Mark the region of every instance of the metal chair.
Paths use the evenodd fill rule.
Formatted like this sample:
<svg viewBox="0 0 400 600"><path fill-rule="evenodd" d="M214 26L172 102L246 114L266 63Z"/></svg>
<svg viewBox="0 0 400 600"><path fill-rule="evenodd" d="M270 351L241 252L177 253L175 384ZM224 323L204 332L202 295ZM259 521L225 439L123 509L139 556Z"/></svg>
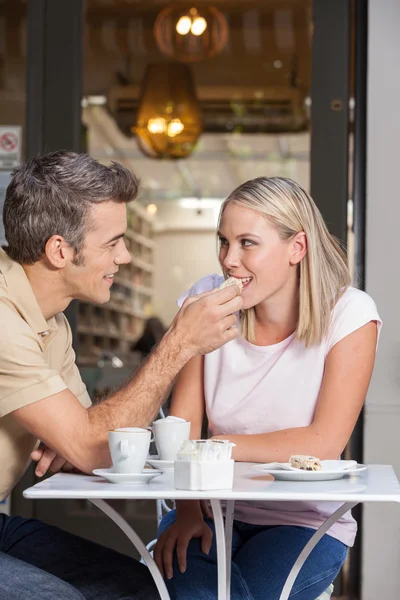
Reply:
<svg viewBox="0 0 400 600"><path fill-rule="evenodd" d="M332 584L315 600L328 600L331 598L334 588L333 584Z"/></svg>
<svg viewBox="0 0 400 600"><path fill-rule="evenodd" d="M170 507L168 505L164 499L156 499L156 509L157 527L158 527L164 515L165 514L170 511L174 508L174 506ZM149 542L146 546L147 550L152 554L152 551L157 541L157 537ZM160 418L165 418L166 416L164 411L162 407L159 410L159 414ZM145 564L142 558L141 562Z"/></svg>
<svg viewBox="0 0 400 600"><path fill-rule="evenodd" d="M173 507L169 507L164 499L160 500L157 500L156 502L157 524L158 527L164 515L165 514L169 512L173 509ZM157 538L155 538L146 545L147 550L149 551L152 556L152 551L157 541ZM140 562L144 562L143 560Z"/></svg>

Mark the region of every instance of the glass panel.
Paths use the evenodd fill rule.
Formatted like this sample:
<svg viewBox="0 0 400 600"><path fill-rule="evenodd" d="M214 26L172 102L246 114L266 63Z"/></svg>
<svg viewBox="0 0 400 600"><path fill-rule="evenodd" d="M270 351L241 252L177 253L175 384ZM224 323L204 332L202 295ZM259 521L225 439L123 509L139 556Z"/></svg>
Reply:
<svg viewBox="0 0 400 600"><path fill-rule="evenodd" d="M128 243L134 259L114 288L114 301L121 304L121 295L125 293L124 305L136 313L119 319L119 327L128 320L132 325L123 334L129 341L139 334L148 315L157 315L167 327L176 312L176 298L204 274L220 271L216 256L214 231L220 202L241 182L262 175L282 175L292 177L308 189L310 140L309 105L312 36L311 1L215 1L213 14L206 2L194 3L197 13L191 15L189 4L173 5L166 2L131 3L86 0L84 105L83 114L89 154L105 162L119 160L142 178L142 189L135 211L141 206L144 210L132 217ZM173 75L169 76L170 87L151 75L157 69L172 72L178 60L176 68L190 70L202 119L202 132L183 160L149 158L152 152L158 156L176 155L177 140L186 130L175 131L183 126L183 104L190 112L193 101L188 92L184 101L177 96L186 76L181 73L173 85ZM207 27L201 36L177 34L176 28L180 18L193 23L199 17L206 19ZM132 354L127 357L122 340L115 348L126 362L134 359ZM96 355L88 349L89 355L79 357L90 362ZM191 142L187 138L179 144L186 151ZM167 136L167 127L174 127L173 135ZM144 109L147 117L140 119Z"/></svg>

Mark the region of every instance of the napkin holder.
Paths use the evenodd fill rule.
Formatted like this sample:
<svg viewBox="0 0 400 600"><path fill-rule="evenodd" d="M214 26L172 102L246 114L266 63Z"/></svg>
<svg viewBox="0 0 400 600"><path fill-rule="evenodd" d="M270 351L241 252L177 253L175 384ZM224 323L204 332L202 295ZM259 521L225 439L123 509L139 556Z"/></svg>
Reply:
<svg viewBox="0 0 400 600"><path fill-rule="evenodd" d="M195 490L199 491L206 490L213 490L232 489L233 484L234 466L234 460L230 459L227 461L204 461L200 462L196 461L178 460L175 461L174 477L175 489Z"/></svg>
<svg viewBox="0 0 400 600"><path fill-rule="evenodd" d="M213 440L187 440L183 444L181 449L174 464L174 479L176 489L195 490L199 491L208 490L213 490L232 489L234 473L234 461L231 456L233 444L225 440L221 441Z"/></svg>

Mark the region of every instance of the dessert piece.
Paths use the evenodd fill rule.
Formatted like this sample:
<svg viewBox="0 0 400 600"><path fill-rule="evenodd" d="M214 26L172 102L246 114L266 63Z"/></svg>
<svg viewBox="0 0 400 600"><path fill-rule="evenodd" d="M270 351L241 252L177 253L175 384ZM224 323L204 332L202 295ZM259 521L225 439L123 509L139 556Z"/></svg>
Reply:
<svg viewBox="0 0 400 600"><path fill-rule="evenodd" d="M228 286L236 284L242 292L243 288L243 283L241 279L233 277L229 277L219 286L219 290L221 290Z"/></svg>
<svg viewBox="0 0 400 600"><path fill-rule="evenodd" d="M292 455L289 460L291 466L298 469L310 471L318 471L322 469L322 467L319 459L315 457L311 456L303 455Z"/></svg>

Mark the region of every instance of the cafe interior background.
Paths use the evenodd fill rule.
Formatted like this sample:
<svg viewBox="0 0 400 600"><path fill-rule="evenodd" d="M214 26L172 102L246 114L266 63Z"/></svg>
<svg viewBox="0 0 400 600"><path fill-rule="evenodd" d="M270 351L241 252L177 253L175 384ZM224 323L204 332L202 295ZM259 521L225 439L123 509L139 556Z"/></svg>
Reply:
<svg viewBox="0 0 400 600"><path fill-rule="evenodd" d="M143 357L133 349L150 317L157 317L167 328L176 313L176 299L203 275L220 272L216 250L215 226L221 201L241 182L259 176L290 176L313 193L331 227L345 245L354 279L362 278L363 242L363 207L353 193L358 180L358 198L364 173L355 156L357 114L354 108L359 80L359 126L363 125L363 61L357 62L357 44L363 44L363 2L306 0L204 0L168 2L160 0L71 0L70 5L83 5L83 25L76 33L83 54L77 53L82 75L79 134L81 149L105 164L118 160L142 178L140 197L129 207L127 242L133 262L122 268L112 288L110 303L101 307L79 302L71 314L79 368L91 394L100 396L122 382ZM47 0L0 0L0 125L21 125L23 134L32 126L32 106L26 110L33 83L28 81L28 21L36 35ZM114 526L86 501L46 501L28 506L20 497L22 488L11 498L11 511L33 515L128 553L133 551ZM118 501L114 504L146 540L154 538L156 530L155 503ZM343 598L360 598L361 545L350 554L334 594ZM58 105L45 106L54 122L63 128L63 97ZM348 97L335 97L328 85L335 78ZM334 215L329 195L336 193L340 184L341 204ZM331 94L325 114L320 108L324 94ZM331 152L328 165L320 163L325 152ZM359 438L348 453L360 451ZM76 55L74 43L63 52ZM51 63L52 44L46 51ZM327 54L330 42L335 49Z"/></svg>

